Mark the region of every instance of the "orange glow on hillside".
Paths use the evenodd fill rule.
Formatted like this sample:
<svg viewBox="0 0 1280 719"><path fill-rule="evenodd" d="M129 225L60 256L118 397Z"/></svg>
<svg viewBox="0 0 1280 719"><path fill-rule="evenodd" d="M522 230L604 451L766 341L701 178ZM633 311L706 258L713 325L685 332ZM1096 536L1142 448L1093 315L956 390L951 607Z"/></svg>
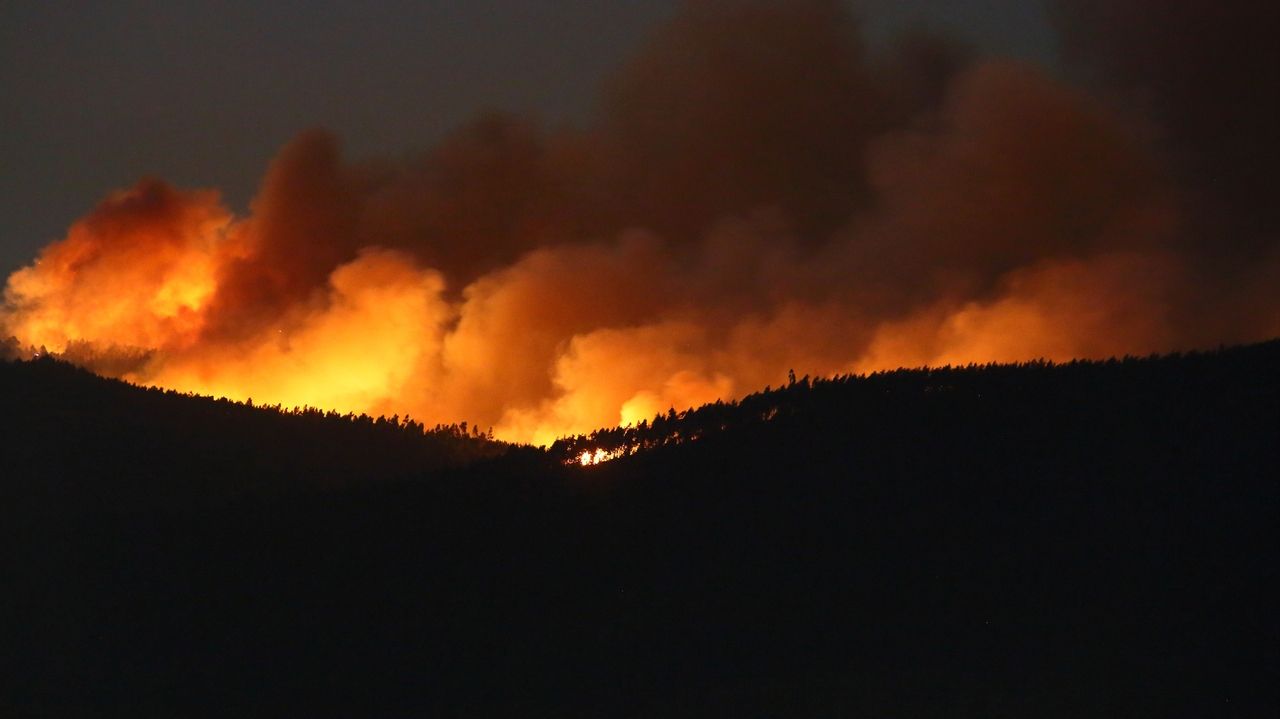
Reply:
<svg viewBox="0 0 1280 719"><path fill-rule="evenodd" d="M246 217L232 214L212 191L182 191L151 178L112 194L6 282L0 314L0 338L47 349L99 372L142 384L269 404L410 417L428 426L466 421L506 440L548 445L556 438L621 425L782 384L790 371L816 377L910 366L1107 357L1264 339L1280 332L1280 247L1265 237L1237 254L1195 234L1179 183L1133 117L1032 67L1013 62L965 60L911 91L937 86L926 99L898 96L904 88L875 76L850 23L830 22L787 4L714 3L682 13L618 76L590 129L544 132L533 122L502 115L483 115L416 159L346 163L335 138L321 131L304 132L273 160Z"/></svg>
<svg viewBox="0 0 1280 719"><path fill-rule="evenodd" d="M701 313L680 305L665 307L653 290L668 269L661 244L647 236L624 236L614 244L547 247L535 250L450 295L445 275L404 252L367 246L333 267L318 287L286 303L229 313L236 270L260 254L257 220L232 218L210 193L183 193L149 181L113 196L30 266L11 275L5 291L4 330L26 345L40 346L138 383L255 402L404 416L429 424L468 420L507 440L547 445L557 438L605 426L637 424L669 409L693 407L780 383L790 368L817 376L927 364L1054 359L1154 351L1171 342L1160 306L1160 289L1176 277L1176 263L1161 254L1117 253L1079 261L1048 261L1010 272L995 297L958 303L943 299L898 319L859 319L856 307L789 301L767 312ZM612 458L598 452L580 458L585 465ZM273 280L269 273L251 291Z"/></svg>
<svg viewBox="0 0 1280 719"><path fill-rule="evenodd" d="M593 451L585 450L578 456L577 463L581 466L591 466L600 464L617 458L622 455L618 452L611 452L598 448Z"/></svg>

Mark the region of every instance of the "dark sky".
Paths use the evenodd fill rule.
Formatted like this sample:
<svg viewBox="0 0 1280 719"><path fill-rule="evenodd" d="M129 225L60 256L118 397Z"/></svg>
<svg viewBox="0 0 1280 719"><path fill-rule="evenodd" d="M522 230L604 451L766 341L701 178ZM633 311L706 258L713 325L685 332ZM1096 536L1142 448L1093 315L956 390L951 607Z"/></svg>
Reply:
<svg viewBox="0 0 1280 719"><path fill-rule="evenodd" d="M321 125L343 136L348 155L400 154L423 148L477 109L496 108L534 114L549 123L573 122L588 115L598 81L634 49L651 26L670 15L677 0L620 1L616 0L450 0L353 3L329 0L125 1L12 0L0 6L0 274L24 264L111 189L131 184L142 175L157 175L185 187L218 187L232 206L242 210L274 151L301 129ZM1048 61L1055 51L1041 0L861 0L872 41L880 41L899 27L920 23L950 31L991 52Z"/></svg>

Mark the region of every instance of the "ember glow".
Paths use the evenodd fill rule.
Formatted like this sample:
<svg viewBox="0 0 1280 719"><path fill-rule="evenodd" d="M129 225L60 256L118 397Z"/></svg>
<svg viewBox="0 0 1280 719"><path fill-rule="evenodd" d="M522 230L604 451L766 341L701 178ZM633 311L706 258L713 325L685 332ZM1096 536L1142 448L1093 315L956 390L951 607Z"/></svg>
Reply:
<svg viewBox="0 0 1280 719"><path fill-rule="evenodd" d="M608 451L597 447L594 451L584 450L578 458L578 464L582 466L591 466L596 465L618 458L622 454L618 451Z"/></svg>
<svg viewBox="0 0 1280 719"><path fill-rule="evenodd" d="M0 333L129 381L239 399L489 426L503 439L539 443L781 384L790 370L813 375L935 364L1142 354L1280 335L1280 249L1273 221L1240 190L1222 202L1177 162L1216 151L1103 92L1086 91L1031 66L954 52L946 39L917 39L873 56L863 48L857 24L839 2L692 2L612 79L588 128L550 132L518 117L485 114L411 162L348 162L334 137L320 130L303 133L275 158L247 217L229 211L212 190L185 191L151 178L112 194L29 265L8 277ZM1206 231L1219 216L1232 236ZM608 458L584 453L583 465Z"/></svg>

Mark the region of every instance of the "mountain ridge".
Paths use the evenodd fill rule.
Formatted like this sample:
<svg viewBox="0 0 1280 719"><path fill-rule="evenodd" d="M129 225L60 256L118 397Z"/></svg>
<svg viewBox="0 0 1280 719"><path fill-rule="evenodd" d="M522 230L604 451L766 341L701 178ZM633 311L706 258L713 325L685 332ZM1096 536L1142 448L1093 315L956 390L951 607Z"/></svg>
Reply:
<svg viewBox="0 0 1280 719"><path fill-rule="evenodd" d="M581 450L627 439L626 428L409 473L388 481L318 482L293 474L285 492L192 493L149 503L111 501L147 443L137 442L104 472L83 458L51 460L34 479L57 480L7 523L11 588L3 603L4 702L12 714L259 715L285 712L515 716L1107 715L1205 716L1229 705L1240 716L1267 716L1279 705L1276 603L1280 596L1276 418L1280 407L1280 341L1219 351L1111 361L912 371L793 383L728 404L666 415L649 447L588 468L574 462ZM277 458L249 454L144 471L143 489L189 466L242 482L283 471ZM315 452L294 468L324 464L327 448L305 439L248 446ZM57 446L76 455L76 432L102 424L63 422ZM15 435L5 433L4 455L14 468ZM239 408L236 417L268 417L259 409Z"/></svg>

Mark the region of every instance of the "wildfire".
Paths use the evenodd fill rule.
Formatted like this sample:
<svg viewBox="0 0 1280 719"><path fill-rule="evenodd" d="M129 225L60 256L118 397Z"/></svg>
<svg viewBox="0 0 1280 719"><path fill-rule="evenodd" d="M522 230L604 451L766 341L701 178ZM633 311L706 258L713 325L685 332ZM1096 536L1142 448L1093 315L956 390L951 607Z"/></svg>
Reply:
<svg viewBox="0 0 1280 719"><path fill-rule="evenodd" d="M469 419L507 440L542 444L604 426L637 424L669 410L729 399L784 381L790 368L818 376L927 364L1102 357L1263 338L1280 331L1280 248L1237 255L1188 234L1178 186L1129 116L1031 67L1004 61L963 61L919 82L896 82L915 67L937 70L933 56L877 79L868 60L841 3L693 3L617 76L591 127L547 133L519 118L485 115L413 162L346 164L333 136L305 132L272 162L249 216L235 216L212 191L180 191L154 179L114 194L6 282L0 316L0 339L10 336L136 383L266 403L414 417L428 425ZM586 466L614 458L598 448L577 457Z"/></svg>
<svg viewBox="0 0 1280 719"><path fill-rule="evenodd" d="M601 448L593 450L584 450L579 456L577 462L582 466L590 466L597 465L617 458L622 455L618 452L605 450Z"/></svg>

